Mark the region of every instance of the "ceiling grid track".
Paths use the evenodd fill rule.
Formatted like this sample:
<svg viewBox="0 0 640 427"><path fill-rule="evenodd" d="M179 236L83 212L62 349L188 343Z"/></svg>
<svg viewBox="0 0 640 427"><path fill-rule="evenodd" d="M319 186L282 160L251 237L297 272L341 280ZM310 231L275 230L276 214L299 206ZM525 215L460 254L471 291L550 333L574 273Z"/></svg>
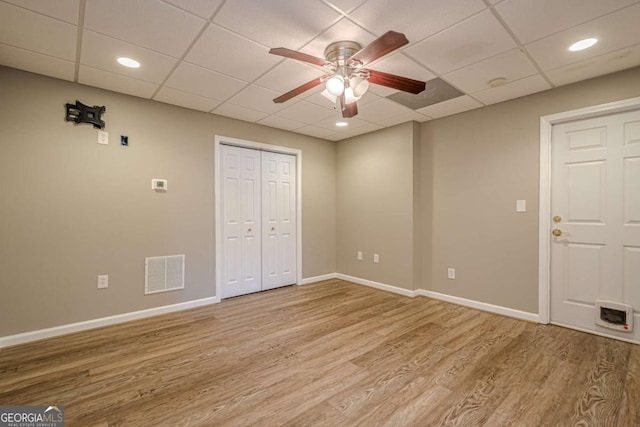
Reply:
<svg viewBox="0 0 640 427"><path fill-rule="evenodd" d="M74 73L74 82L78 83L79 79L79 71L81 59L81 54L82 42L84 26L84 21L86 5L86 0L80 0L79 5L78 18L77 29L76 52L75 66Z"/></svg>

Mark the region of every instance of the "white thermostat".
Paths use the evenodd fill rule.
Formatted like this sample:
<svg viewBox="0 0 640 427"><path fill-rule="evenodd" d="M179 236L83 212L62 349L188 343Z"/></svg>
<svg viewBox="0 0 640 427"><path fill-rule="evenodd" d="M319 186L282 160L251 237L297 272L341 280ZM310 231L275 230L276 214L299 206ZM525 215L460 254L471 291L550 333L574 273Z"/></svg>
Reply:
<svg viewBox="0 0 640 427"><path fill-rule="evenodd" d="M152 189L158 191L167 191L167 180L165 179L152 179Z"/></svg>

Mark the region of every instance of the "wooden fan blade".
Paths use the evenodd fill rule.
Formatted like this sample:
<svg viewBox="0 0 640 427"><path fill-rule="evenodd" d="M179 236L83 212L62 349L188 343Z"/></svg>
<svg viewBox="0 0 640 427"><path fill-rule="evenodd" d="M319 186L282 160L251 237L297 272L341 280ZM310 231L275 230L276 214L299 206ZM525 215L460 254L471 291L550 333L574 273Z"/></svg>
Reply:
<svg viewBox="0 0 640 427"><path fill-rule="evenodd" d="M304 92L313 88L322 83L324 77L319 77L302 85L278 97L273 100L274 103L282 103Z"/></svg>
<svg viewBox="0 0 640 427"><path fill-rule="evenodd" d="M348 104L345 103L345 96L343 93L339 98L342 112L342 116L345 118L349 118L353 117L358 114L357 103L355 102Z"/></svg>
<svg viewBox="0 0 640 427"><path fill-rule="evenodd" d="M360 62L363 66L409 43L408 40L404 34L392 31L388 31L377 39L372 42L356 53L347 62L355 61Z"/></svg>
<svg viewBox="0 0 640 427"><path fill-rule="evenodd" d="M417 94L425 90L426 86L425 82L420 81L378 71L370 70L366 70L370 73L369 82L372 83L415 94Z"/></svg>
<svg viewBox="0 0 640 427"><path fill-rule="evenodd" d="M288 58L294 59L305 62L320 66L323 66L327 64L327 60L320 58L300 52L281 47L279 48L272 48L268 53L281 56Z"/></svg>

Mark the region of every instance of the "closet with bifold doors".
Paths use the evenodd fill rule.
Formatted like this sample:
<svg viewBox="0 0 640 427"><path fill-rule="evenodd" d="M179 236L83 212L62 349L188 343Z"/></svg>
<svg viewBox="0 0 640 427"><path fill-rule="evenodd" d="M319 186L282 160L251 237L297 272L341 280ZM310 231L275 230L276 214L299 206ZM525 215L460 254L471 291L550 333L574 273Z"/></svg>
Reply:
<svg viewBox="0 0 640 427"><path fill-rule="evenodd" d="M222 264L221 298L227 298L289 285L296 283L296 241L296 156L286 154L221 144L220 149L221 184Z"/></svg>

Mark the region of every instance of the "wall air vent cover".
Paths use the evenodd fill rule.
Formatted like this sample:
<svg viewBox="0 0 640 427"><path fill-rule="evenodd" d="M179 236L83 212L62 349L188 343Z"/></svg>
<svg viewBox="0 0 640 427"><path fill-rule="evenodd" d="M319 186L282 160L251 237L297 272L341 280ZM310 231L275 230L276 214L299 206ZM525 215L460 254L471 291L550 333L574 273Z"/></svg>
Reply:
<svg viewBox="0 0 640 427"><path fill-rule="evenodd" d="M145 258L145 294L150 294L181 289L185 287L184 279L185 275L185 255L172 255L174 256L151 257Z"/></svg>

